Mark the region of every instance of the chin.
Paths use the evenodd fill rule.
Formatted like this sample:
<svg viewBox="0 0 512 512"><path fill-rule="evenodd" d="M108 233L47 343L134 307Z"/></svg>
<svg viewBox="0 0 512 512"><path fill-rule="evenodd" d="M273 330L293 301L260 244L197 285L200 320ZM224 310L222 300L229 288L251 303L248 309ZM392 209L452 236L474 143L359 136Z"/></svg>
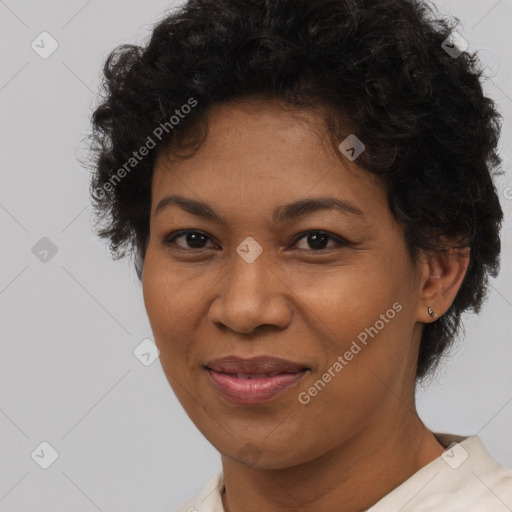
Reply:
<svg viewBox="0 0 512 512"><path fill-rule="evenodd" d="M237 443L242 446L237 451L233 450L233 443L229 443L227 450L216 447L222 456L230 459L235 462L248 468L252 468L262 470L273 470L284 469L305 463L321 455L318 453L311 453L297 452L297 442L283 443L282 440L277 444L272 444L268 439L264 439L258 443L256 440Z"/></svg>

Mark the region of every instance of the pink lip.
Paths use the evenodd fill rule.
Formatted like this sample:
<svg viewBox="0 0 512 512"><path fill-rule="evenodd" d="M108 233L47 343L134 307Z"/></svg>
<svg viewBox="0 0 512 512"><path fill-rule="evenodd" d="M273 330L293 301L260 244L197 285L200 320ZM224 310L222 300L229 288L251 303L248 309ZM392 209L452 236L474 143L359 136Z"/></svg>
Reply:
<svg viewBox="0 0 512 512"><path fill-rule="evenodd" d="M208 361L204 366L210 369L218 372L231 373L256 374L271 373L296 373L308 368L306 364L297 363L284 359L265 355L249 358L243 358L233 355L216 359Z"/></svg>
<svg viewBox="0 0 512 512"><path fill-rule="evenodd" d="M222 394L227 399L233 403L238 404L255 404L267 402L275 398L303 378L308 370L304 370L292 373L280 373L274 376L259 376L252 378L240 377L235 373L229 373L221 372L206 368L214 385Z"/></svg>

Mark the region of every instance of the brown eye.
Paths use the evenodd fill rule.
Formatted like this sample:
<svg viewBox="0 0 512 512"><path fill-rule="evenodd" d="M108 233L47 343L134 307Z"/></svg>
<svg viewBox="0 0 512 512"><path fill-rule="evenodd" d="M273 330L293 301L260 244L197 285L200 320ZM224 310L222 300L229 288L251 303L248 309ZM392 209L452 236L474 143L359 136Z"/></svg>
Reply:
<svg viewBox="0 0 512 512"><path fill-rule="evenodd" d="M320 251L325 250L329 240L333 240L337 245L338 247L347 245L347 242L337 236L332 235L322 231L309 231L302 234L297 238L295 239L294 246L300 239L306 238L306 242L310 246L304 250ZM336 248L336 246L326 249Z"/></svg>
<svg viewBox="0 0 512 512"><path fill-rule="evenodd" d="M210 237L203 233L199 231L195 230L185 230L172 234L164 240L164 244L168 246L173 245L177 245L180 249L189 250L200 250L205 249L204 245L206 241L210 240ZM185 246L179 244L175 244L175 240L185 237L184 238Z"/></svg>

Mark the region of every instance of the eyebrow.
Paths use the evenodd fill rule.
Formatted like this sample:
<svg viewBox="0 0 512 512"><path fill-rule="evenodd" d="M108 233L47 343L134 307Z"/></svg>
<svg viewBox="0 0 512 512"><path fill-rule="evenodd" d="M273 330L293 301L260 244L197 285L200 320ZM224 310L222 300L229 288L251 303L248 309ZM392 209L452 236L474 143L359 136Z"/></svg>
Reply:
<svg viewBox="0 0 512 512"><path fill-rule="evenodd" d="M276 207L273 212L272 219L274 223L277 223L296 218L309 213L326 210L336 210L348 214L356 216L364 217L364 212L348 201L332 197L315 197L300 200L281 206ZM185 211L194 215L212 220L226 225L227 223L223 216L214 210L210 204L182 196L178 195L169 195L160 200L155 210L155 216L160 212L172 205L176 205Z"/></svg>

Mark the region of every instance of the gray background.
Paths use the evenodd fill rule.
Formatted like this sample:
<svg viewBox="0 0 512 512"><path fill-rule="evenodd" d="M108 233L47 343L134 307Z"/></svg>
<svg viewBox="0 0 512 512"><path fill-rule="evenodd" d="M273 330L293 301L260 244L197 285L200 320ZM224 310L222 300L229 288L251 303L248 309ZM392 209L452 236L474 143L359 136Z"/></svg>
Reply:
<svg viewBox="0 0 512 512"><path fill-rule="evenodd" d="M0 369L0 511L170 511L195 494L220 467L220 458L188 419L170 389L158 360L146 367L132 353L142 340L152 338L139 284L129 260L112 262L106 246L92 234L87 172L76 159L86 156L85 136L89 128L89 116L95 104L103 60L117 44L145 42L153 25L173 3L161 0L46 0L0 0L0 26L1 58L0 75L1 142L0 225L3 240L0 249L0 310L2 331ZM430 387L418 393L419 413L430 429L464 435L479 434L494 458L512 468L512 348L510 342L512 307L511 239L512 181L509 146L512 108L511 0L454 1L436 2L445 12L457 15L464 25L459 29L473 49L479 49L488 69L487 92L497 102L505 117L501 145L506 173L497 183L507 220L503 230L503 253L501 277L492 282L491 294L480 316L466 316L466 339L449 358ZM42 31L48 31L60 46L48 59L42 59L30 46ZM42 469L30 455L37 449L41 460L50 454L37 448L44 440L54 447L59 457L48 469ZM57 253L42 263L31 249L45 236L57 247Z"/></svg>

